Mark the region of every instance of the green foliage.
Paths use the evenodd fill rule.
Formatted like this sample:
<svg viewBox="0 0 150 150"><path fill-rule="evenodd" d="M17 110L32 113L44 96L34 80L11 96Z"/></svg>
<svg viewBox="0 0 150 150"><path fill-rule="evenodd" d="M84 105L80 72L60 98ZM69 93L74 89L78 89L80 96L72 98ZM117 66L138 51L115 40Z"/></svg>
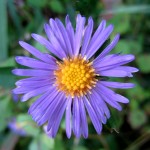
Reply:
<svg viewBox="0 0 150 150"><path fill-rule="evenodd" d="M137 59L137 63L141 72L145 73L149 73L150 71L150 64L149 66L150 62L150 54L142 54L144 55L140 55Z"/></svg>

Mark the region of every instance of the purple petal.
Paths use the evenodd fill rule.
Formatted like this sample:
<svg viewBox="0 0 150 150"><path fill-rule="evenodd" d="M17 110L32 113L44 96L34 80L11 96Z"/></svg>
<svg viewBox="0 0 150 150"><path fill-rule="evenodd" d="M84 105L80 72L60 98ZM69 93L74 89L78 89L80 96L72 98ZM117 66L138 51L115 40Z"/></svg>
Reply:
<svg viewBox="0 0 150 150"><path fill-rule="evenodd" d="M58 57L59 57L60 54L58 50L54 48L54 46L45 38L37 34L32 34L32 37L38 42L43 45L51 52Z"/></svg>
<svg viewBox="0 0 150 150"><path fill-rule="evenodd" d="M79 53L80 48L83 35L85 21L85 17L81 17L80 13L79 15L78 13L76 20L76 25L75 40L75 55L76 57Z"/></svg>
<svg viewBox="0 0 150 150"><path fill-rule="evenodd" d="M120 35L118 33L114 38L112 42L104 49L101 53L94 61L95 63L98 59L99 60L104 57L115 47L119 40Z"/></svg>
<svg viewBox="0 0 150 150"><path fill-rule="evenodd" d="M73 131L77 138L81 137L80 136L80 116L79 103L79 99L75 97L73 101L73 116L72 120L73 126Z"/></svg>
<svg viewBox="0 0 150 150"><path fill-rule="evenodd" d="M92 99L93 99L97 102L94 102L98 105L96 106L99 107L103 113L105 117L106 116L109 120L110 116L110 112L105 102L99 95L95 90L94 88L92 91L91 97L92 95ZM104 119L105 121L105 118Z"/></svg>
<svg viewBox="0 0 150 150"><path fill-rule="evenodd" d="M51 107L55 102L53 101L57 101L55 99L58 95L59 94L56 90L52 91L49 90L49 93L43 94L46 95L42 97L41 95L40 99L40 103L36 102L38 103L38 107L36 104L36 107L30 109L30 114L35 122L38 122L36 123L40 126L45 123L48 119L49 118L48 109L53 108Z"/></svg>
<svg viewBox="0 0 150 150"><path fill-rule="evenodd" d="M88 136L88 127L87 123L86 114L83 101L81 97L79 100L79 105L80 109L79 107L80 111L81 123L81 128L84 139L85 138L89 137Z"/></svg>
<svg viewBox="0 0 150 150"><path fill-rule="evenodd" d="M31 91L22 96L21 102L22 101L27 101L29 98L37 96L47 91L50 87L50 85L46 86L45 86Z"/></svg>
<svg viewBox="0 0 150 150"><path fill-rule="evenodd" d="M121 70L131 73L138 72L139 70L138 69L134 67L124 66L121 66L117 67L114 69Z"/></svg>
<svg viewBox="0 0 150 150"><path fill-rule="evenodd" d="M72 99L70 96L68 99L68 103L66 109L66 133L68 138L72 137L71 136L71 109Z"/></svg>
<svg viewBox="0 0 150 150"><path fill-rule="evenodd" d="M75 36L74 38L75 34L74 36L74 30L71 23L68 15L66 17L66 21L65 19L66 23L66 30L71 44L72 52L74 55L75 53L75 42L74 44L75 41L74 40Z"/></svg>
<svg viewBox="0 0 150 150"><path fill-rule="evenodd" d="M88 59L93 56L93 55L102 45L107 39L109 37L113 30L113 26L111 25L109 25L104 31L103 30L101 34L100 32L101 36L100 34L99 37L94 41L92 42L94 43L90 43L90 45L88 47L88 51L86 55L87 55L87 59Z"/></svg>
<svg viewBox="0 0 150 150"><path fill-rule="evenodd" d="M19 76L54 76L54 73L51 71L40 70L30 69L15 69L11 71L13 72L12 73Z"/></svg>
<svg viewBox="0 0 150 150"><path fill-rule="evenodd" d="M64 103L63 104L60 108L57 114L57 118L56 118L54 126L53 124L52 137L55 137L58 131L59 126L62 118L65 110L66 108L66 106L68 102L68 100L64 99Z"/></svg>
<svg viewBox="0 0 150 150"><path fill-rule="evenodd" d="M48 115L46 115L48 118L48 126L47 130L50 130L53 125L54 124L57 117L57 111L59 111L59 110L62 106L64 104L64 100L65 96L63 93L59 93L59 95L57 95L57 96L54 100L53 102L49 107L46 114Z"/></svg>
<svg viewBox="0 0 150 150"><path fill-rule="evenodd" d="M115 77L132 77L132 74L128 72L120 70L112 69L111 70L101 71L97 72L102 76Z"/></svg>
<svg viewBox="0 0 150 150"><path fill-rule="evenodd" d="M114 92L111 90L103 86L99 83L97 83L97 88L94 89L98 92L96 93L100 93L99 94L105 102L106 102L113 107L120 111L122 110L122 108L119 103L116 102L116 98Z"/></svg>
<svg viewBox="0 0 150 150"><path fill-rule="evenodd" d="M50 63L51 63L54 58L52 59L50 58L53 58L49 55L41 53L41 52L32 46L25 42L21 41L19 41L19 44L30 53L39 59L40 59L45 62Z"/></svg>
<svg viewBox="0 0 150 150"><path fill-rule="evenodd" d="M16 59L17 63L21 64L22 65L37 69L52 70L56 69L55 70L57 69L57 65L48 64L37 60L32 58L28 57L17 56Z"/></svg>
<svg viewBox="0 0 150 150"><path fill-rule="evenodd" d="M65 44L65 40L62 33L61 32L61 31L58 26L56 22L52 19L51 18L49 22L53 32L55 36L59 42L66 55L67 56L68 56L68 52Z"/></svg>
<svg viewBox="0 0 150 150"><path fill-rule="evenodd" d="M127 83L115 82L105 81L101 81L101 85L102 84L105 86L113 88L117 88L124 89L132 88L136 85L132 83Z"/></svg>
<svg viewBox="0 0 150 150"><path fill-rule="evenodd" d="M60 20L58 19L56 19L56 22L58 26L59 27L62 34L65 40L64 39L65 43L65 47L66 47L68 52L70 56L73 56L73 52L69 38L66 30L64 26Z"/></svg>
<svg viewBox="0 0 150 150"><path fill-rule="evenodd" d="M97 115L97 116L102 123L105 124L107 119L106 118L106 117L102 110L101 109L102 106L99 107L97 101L94 100L97 98L93 93L92 95L88 94L88 97L92 106L95 111ZM99 98L99 97L98 96L98 98Z"/></svg>
<svg viewBox="0 0 150 150"><path fill-rule="evenodd" d="M43 76L41 77L32 77L19 80L16 82L16 86L17 84L18 86L23 84L26 83L35 82L42 81L40 82L47 80L48 80L50 79L46 77L48 76Z"/></svg>
<svg viewBox="0 0 150 150"><path fill-rule="evenodd" d="M14 89L11 91L15 94L22 94L32 91L30 90L34 90L34 88L28 87L18 87Z"/></svg>
<svg viewBox="0 0 150 150"><path fill-rule="evenodd" d="M52 87L53 88L51 88L45 93L36 100L30 107L28 111L29 114L33 114L34 111L39 110L41 110L39 109L43 107L40 107L41 104L46 102L48 97L49 100L49 96L52 97L54 97L51 95L55 93L56 95L57 91L56 93L57 90L56 89Z"/></svg>
<svg viewBox="0 0 150 150"><path fill-rule="evenodd" d="M52 138L52 129L48 131L47 130L47 125L46 125L43 127L44 131L49 138Z"/></svg>
<svg viewBox="0 0 150 150"><path fill-rule="evenodd" d="M90 16L88 20L88 25L85 31L84 36L82 47L81 52L82 56L84 57L87 51L88 44L89 44L93 29L93 23L94 25L93 20Z"/></svg>
<svg viewBox="0 0 150 150"><path fill-rule="evenodd" d="M54 112L58 107L59 109L59 105L61 104L62 97L63 99L63 94L59 93L58 93L57 89L56 92L52 92L49 96L49 98L48 96L49 100L47 100L45 106L43 101L43 103L42 103L40 107L43 109L38 109L37 107L37 110L32 115L34 119L37 123L40 126L45 123L45 122L50 120L50 118L52 118L55 113ZM36 115L39 114L38 116ZM49 127L48 128L49 130Z"/></svg>
<svg viewBox="0 0 150 150"><path fill-rule="evenodd" d="M84 96L83 98L85 106L87 110L93 124L95 129L96 130L98 134L100 134L102 129L102 125L99 120L93 108L86 97Z"/></svg>
<svg viewBox="0 0 150 150"><path fill-rule="evenodd" d="M30 80L32 81L23 79L16 82L15 85L17 86L32 87L43 86L44 85L53 84L54 83L54 79L46 78L47 79L37 80ZM30 77L33 78L35 77ZM29 79L31 78L26 78Z"/></svg>
<svg viewBox="0 0 150 150"><path fill-rule="evenodd" d="M91 40L89 44L90 45L92 45L95 41L98 37L99 39L99 36L105 28L106 24L106 21L104 20L102 20L99 26L91 39Z"/></svg>
<svg viewBox="0 0 150 150"><path fill-rule="evenodd" d="M110 69L117 67L121 65L123 65L132 61L135 59L134 55L128 54L128 55L112 54L113 55L109 55L101 59L100 60L93 63L94 68L99 71L102 71Z"/></svg>
<svg viewBox="0 0 150 150"><path fill-rule="evenodd" d="M48 24L45 24L44 27L44 29L48 37L48 38L53 46L56 51L57 49L57 56L59 56L62 60L62 58L66 58L67 56L65 53L65 52L61 46L61 45L59 41L56 37Z"/></svg>

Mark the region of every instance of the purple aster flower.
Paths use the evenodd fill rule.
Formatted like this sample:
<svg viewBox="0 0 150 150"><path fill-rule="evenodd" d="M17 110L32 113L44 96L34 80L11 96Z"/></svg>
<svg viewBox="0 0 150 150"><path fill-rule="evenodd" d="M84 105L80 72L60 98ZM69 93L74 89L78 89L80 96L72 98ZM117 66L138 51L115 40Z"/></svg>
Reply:
<svg viewBox="0 0 150 150"><path fill-rule="evenodd" d="M98 50L109 37L113 30L113 25L106 26L106 21L102 20L97 30L93 34L93 25L94 27L93 19L90 17L86 26L85 25L86 19L79 14L78 13L76 20L76 28L74 30L68 16L66 16L66 23L65 27L59 19L50 19L49 24L45 24L44 27L48 39L36 34L32 34L32 37L38 42L46 47L50 53L43 53L32 46L22 41L18 43L36 58L21 56L16 57L16 61L20 64L32 68L30 69L13 69L13 74L20 76L25 76L29 77L16 82L17 88L12 91L16 94L23 94L21 101L26 101L31 98L40 95L40 97L30 106L29 113L39 126L47 123L47 131L51 137L55 137L56 135L62 118L65 112L66 131L67 137L70 138L72 131L78 139L82 134L84 138L88 138L88 129L86 113L88 113L90 118L97 133L100 134L102 129L102 124L106 124L107 119L110 117L110 112L107 105L109 105L120 111L122 108L120 103L127 103L130 101L123 96L114 92L114 91L109 88L121 88L119 89L133 88L135 84L129 83L125 83L105 81L101 80L103 76L110 77L132 77L132 73L136 72L139 70L133 67L125 66L125 64L134 60L134 55L128 54L129 55L117 54L108 54L115 46L119 39L119 34L117 34L109 45L95 58L95 54Z"/></svg>
<svg viewBox="0 0 150 150"><path fill-rule="evenodd" d="M25 130L24 130L22 125L17 123L16 120L16 118L13 118L8 124L8 128L14 133L21 136L27 136L27 134Z"/></svg>

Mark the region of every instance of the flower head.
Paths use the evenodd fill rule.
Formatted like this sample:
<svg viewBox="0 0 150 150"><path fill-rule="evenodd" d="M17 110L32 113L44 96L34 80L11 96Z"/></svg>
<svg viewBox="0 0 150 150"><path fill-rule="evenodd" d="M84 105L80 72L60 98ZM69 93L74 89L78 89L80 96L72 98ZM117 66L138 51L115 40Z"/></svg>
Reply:
<svg viewBox="0 0 150 150"><path fill-rule="evenodd" d="M78 14L76 20L76 28L74 30L68 16L66 16L66 23L65 27L59 19L50 19L49 24L45 24L44 27L48 39L36 34L32 34L32 37L41 44L45 46L50 52L48 53L42 53L32 46L22 41L19 42L21 46L34 56L37 59L23 56L17 56L16 61L20 64L31 68L33 69L14 69L13 73L20 76L26 76L29 78L22 79L16 82L17 88L12 91L16 94L23 94L21 101L25 101L33 97L40 95L40 97L30 106L29 113L39 126L47 123L47 132L51 137L55 137L56 135L62 118L65 112L66 130L67 137L70 138L72 130L77 138L83 135L84 139L88 137L88 129L86 113L87 111L97 133L100 134L102 129L102 124L105 124L110 115L110 113L107 105L110 105L120 111L122 109L120 103L129 103L128 99L114 92L109 88L118 88L125 89L134 87L134 84L130 83L123 83L106 81L102 80L102 76L111 77L132 77L132 73L138 71L138 69L124 65L134 60L134 56L130 54L126 55L120 54L108 54L115 46L119 39L119 34L117 34L109 45L96 57L95 54L97 51L109 37L113 30L113 25L106 26L106 21L102 20L97 30L93 34L93 19L90 17L86 26L85 25L86 18Z"/></svg>
<svg viewBox="0 0 150 150"><path fill-rule="evenodd" d="M12 118L9 122L8 125L9 129L14 133L21 136L27 136L27 134L25 130L24 130L22 125L18 123L17 124L16 118Z"/></svg>

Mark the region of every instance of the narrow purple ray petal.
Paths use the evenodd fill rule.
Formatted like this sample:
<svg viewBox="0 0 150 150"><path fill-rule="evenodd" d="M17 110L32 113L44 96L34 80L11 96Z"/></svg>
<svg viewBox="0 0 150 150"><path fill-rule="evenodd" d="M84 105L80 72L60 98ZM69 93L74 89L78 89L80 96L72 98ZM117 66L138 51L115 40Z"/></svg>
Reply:
<svg viewBox="0 0 150 150"><path fill-rule="evenodd" d="M51 105L51 107L49 107L47 111L48 119L48 125L47 130L49 131L55 122L53 121L57 118L56 111L60 109L62 104L64 103L64 97L65 97L63 93L59 93L59 95L57 95L57 99L56 97Z"/></svg>
<svg viewBox="0 0 150 150"><path fill-rule="evenodd" d="M114 69L109 69L111 70L102 71L96 72L98 73L102 76L115 77L132 77L132 74L128 72L120 70L116 69L118 70Z"/></svg>
<svg viewBox="0 0 150 150"><path fill-rule="evenodd" d="M113 88L125 89L132 88L136 85L132 83L125 83L117 82L105 81L101 81L101 85L102 84L105 86Z"/></svg>
<svg viewBox="0 0 150 150"><path fill-rule="evenodd" d="M124 66L118 66L120 67L117 67L114 69L121 70L131 73L134 73L140 71L138 69L134 67Z"/></svg>
<svg viewBox="0 0 150 150"><path fill-rule="evenodd" d="M111 90L103 86L99 83L97 84L97 88L94 89L98 92L96 93L100 93L99 94L105 102L106 102L113 107L120 111L122 110L122 108L120 104L116 102L116 98L114 92Z"/></svg>
<svg viewBox="0 0 150 150"><path fill-rule="evenodd" d="M38 109L42 107L40 107L38 106L42 103L45 103L47 101L47 97L51 96L52 98L52 94L55 93L56 94L57 93L56 90L57 92L56 87L55 89L52 85L50 89L49 87L49 90L38 98L30 107L28 111L29 114L31 114Z"/></svg>
<svg viewBox="0 0 150 150"><path fill-rule="evenodd" d="M79 104L79 100L76 96L73 101L73 116L72 120L73 126L73 131L77 138L81 137L80 136L80 121L81 123L80 119L80 115Z"/></svg>
<svg viewBox="0 0 150 150"><path fill-rule="evenodd" d="M102 32L100 37L99 35L99 39L98 37L90 46L89 44L87 55L86 53L87 59L88 59L93 56L93 55L102 45L107 39L109 37L113 30L113 27L114 26L110 25L103 31Z"/></svg>
<svg viewBox="0 0 150 150"><path fill-rule="evenodd" d="M115 106L116 105L117 108L117 103L115 105L115 100L117 102L126 103L130 102L129 101L127 98L121 95L115 93L115 92L101 84L100 86L101 81L99 84L98 82L99 85L98 86L100 90L104 93L104 92L108 94L105 94L106 96L107 97L111 100L112 104L113 102ZM118 109L120 107L119 105ZM121 111L121 108L120 109Z"/></svg>
<svg viewBox="0 0 150 150"><path fill-rule="evenodd" d="M88 126L86 116L86 112L84 106L84 104L82 98L80 98L79 101L79 108L80 112L81 124L81 128L84 139L85 138L89 137L88 136Z"/></svg>
<svg viewBox="0 0 150 150"><path fill-rule="evenodd" d="M85 17L80 17L82 16L78 14L76 20L76 25L75 40L75 55L76 57L79 53L80 48L83 35L85 21Z"/></svg>
<svg viewBox="0 0 150 150"><path fill-rule="evenodd" d="M115 47L119 40L120 35L118 33L114 38L112 42L104 49L101 53L94 61L94 62L98 61L104 57Z"/></svg>
<svg viewBox="0 0 150 150"><path fill-rule="evenodd" d="M69 38L66 30L64 26L60 20L58 19L56 19L56 22L58 26L59 27L62 34L65 40L64 39L65 43L65 46L67 49L69 55L72 56L73 56L73 53L71 52L73 52Z"/></svg>
<svg viewBox="0 0 150 150"><path fill-rule="evenodd" d="M60 108L57 114L57 119L56 117L55 124L53 125L52 136L53 137L55 137L58 131L59 126L64 113L64 111L65 111L68 100L64 99L64 103L63 104Z"/></svg>
<svg viewBox="0 0 150 150"><path fill-rule="evenodd" d="M30 69L15 69L11 71L13 72L12 73L19 76L53 76L54 73L51 71L40 70Z"/></svg>
<svg viewBox="0 0 150 150"><path fill-rule="evenodd" d="M39 59L40 59L45 62L50 63L52 61L51 57L50 57L46 54L41 53L41 52L32 46L25 42L21 41L19 41L19 44L30 53Z"/></svg>
<svg viewBox="0 0 150 150"><path fill-rule="evenodd" d="M39 61L36 59L31 58L29 57L17 56L16 58L16 62L22 65L37 69L52 70L56 69L55 70L57 69L57 65L55 64L56 65L46 63Z"/></svg>
<svg viewBox="0 0 150 150"><path fill-rule="evenodd" d="M105 115L101 109L102 106L99 107L97 101L94 100L97 98L93 93L92 95L88 94L89 101L91 104L96 113L99 120L104 124L106 123L106 119L107 120Z"/></svg>
<svg viewBox="0 0 150 150"><path fill-rule="evenodd" d="M50 19L49 22L53 32L60 44L66 55L68 56L68 52L65 44L65 40L62 33L61 32L61 31L58 26L56 22L52 19Z"/></svg>
<svg viewBox="0 0 150 150"><path fill-rule="evenodd" d="M74 38L75 34L74 36L74 30L70 21L69 16L66 16L66 30L71 44L73 56L75 53L75 44L74 41L75 43Z"/></svg>
<svg viewBox="0 0 150 150"><path fill-rule="evenodd" d="M29 92L35 88L27 87L18 87L14 89L11 91L15 94L23 94Z"/></svg>
<svg viewBox="0 0 150 150"><path fill-rule="evenodd" d="M58 57L59 57L61 53L58 53L60 52L56 49L54 47L47 39L37 34L32 34L32 37L38 42L44 46L52 53Z"/></svg>
<svg viewBox="0 0 150 150"><path fill-rule="evenodd" d="M83 43L82 44L81 55L84 57L86 55L88 44L89 44L93 29L93 23L94 25L93 20L90 16L88 20L88 25L85 31L84 36Z"/></svg>
<svg viewBox="0 0 150 150"><path fill-rule="evenodd" d="M94 96L92 98L96 101L97 105L101 110L103 112L104 116L106 116L108 120L110 117L110 112L108 108L108 107L105 102L99 95L94 88L92 91L92 95L90 96ZM105 117L102 119L105 120Z"/></svg>
<svg viewBox="0 0 150 150"><path fill-rule="evenodd" d="M66 121L65 119L66 125L66 134L69 139L71 136L71 129L72 131L71 124L71 109L72 99L70 96L68 99L68 103L66 109Z"/></svg>
<svg viewBox="0 0 150 150"><path fill-rule="evenodd" d="M116 94L115 96L116 98L117 103L118 102L125 103L129 103L129 100L125 97L119 94Z"/></svg>
<svg viewBox="0 0 150 150"><path fill-rule="evenodd" d="M98 118L93 108L87 98L84 96L83 98L85 106L87 110L91 120L97 133L100 134L102 129L102 125L98 119Z"/></svg>
<svg viewBox="0 0 150 150"><path fill-rule="evenodd" d="M45 123L48 119L48 117L46 118L44 117L47 112L48 108L49 110L50 105L52 105L52 101L54 104L53 100L54 102L54 99L58 94L57 90L56 92L51 91L53 92L49 93L47 96L46 95L44 99L42 99L38 105L38 106L35 107L35 109L30 109L30 114L35 122L37 122L37 123L39 126Z"/></svg>
<svg viewBox="0 0 150 150"><path fill-rule="evenodd" d="M61 44L60 44L58 39L56 38L53 32L48 24L45 24L44 27L44 29L48 37L48 38L53 46L55 50L57 50L58 55L62 60L62 58L66 58L67 56L65 53L65 52L61 46Z"/></svg>
<svg viewBox="0 0 150 150"><path fill-rule="evenodd" d="M57 102L57 98L62 98L60 94L59 95L58 91L54 92L52 92L48 97L46 102L42 102L39 107L39 108L37 106L36 112L35 110L32 114L32 116L39 126L43 125L47 120L48 122L49 117L52 117L50 116L54 114L52 114L55 110L56 105L58 107L59 104L62 104ZM39 109L40 107L43 109Z"/></svg>
<svg viewBox="0 0 150 150"><path fill-rule="evenodd" d="M111 69L117 67L121 65L123 65L132 61L135 59L134 55L128 54L129 55L111 54L113 55L109 55L100 60L93 63L94 68L97 70L103 71L109 69Z"/></svg>
<svg viewBox="0 0 150 150"><path fill-rule="evenodd" d="M98 37L99 39L99 36L105 28L106 26L106 21L104 20L102 20L99 26L91 39L90 44L89 42L89 46L93 46L92 45L95 41Z"/></svg>
<svg viewBox="0 0 150 150"><path fill-rule="evenodd" d="M24 84L24 83L27 84L25 83L36 82L41 81L41 82L46 80L46 81L50 79L51 81L51 78L47 78L47 76L37 77L39 76L35 77L32 77L19 80L16 82L16 86L17 84L18 86Z"/></svg>
<svg viewBox="0 0 150 150"><path fill-rule="evenodd" d="M50 85L46 86L45 86L31 91L27 93L22 96L21 101L27 101L29 98L37 96L47 91L50 87Z"/></svg>
<svg viewBox="0 0 150 150"><path fill-rule="evenodd" d="M37 110L32 113L32 115L34 119L37 123L39 126L40 126L45 123L45 122L49 120L49 118L51 118L54 114L54 112L58 107L61 103L61 99L63 98L63 94L59 93L58 92L57 90L56 92L54 92L50 95L49 96L45 105L44 106L44 102L40 105L42 109L40 110L39 111L37 106ZM35 115L38 114L39 114L39 116ZM42 110L44 111L41 111ZM48 128L49 130L49 127Z"/></svg>
<svg viewBox="0 0 150 150"><path fill-rule="evenodd" d="M27 87L25 86L34 87L41 86L49 84L53 84L54 83L54 79L46 78L48 79L40 80L32 80L30 81L26 80L28 81L20 80L15 83L16 86L23 86Z"/></svg>
<svg viewBox="0 0 150 150"><path fill-rule="evenodd" d="M44 131L49 138L52 138L52 127L48 132L47 129L47 125L46 125L43 127Z"/></svg>

